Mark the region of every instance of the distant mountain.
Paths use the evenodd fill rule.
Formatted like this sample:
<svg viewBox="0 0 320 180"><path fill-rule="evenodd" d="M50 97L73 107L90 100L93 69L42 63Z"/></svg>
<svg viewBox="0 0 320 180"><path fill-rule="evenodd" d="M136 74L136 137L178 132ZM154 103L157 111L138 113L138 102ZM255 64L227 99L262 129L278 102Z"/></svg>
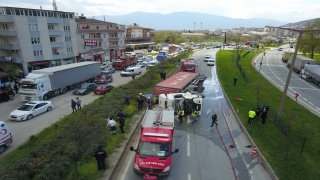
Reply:
<svg viewBox="0 0 320 180"><path fill-rule="evenodd" d="M157 30L194 30L194 23L196 23L196 29L199 30L202 21L202 30L211 30L220 28L223 29L227 29L243 27L264 27L267 25L280 26L288 23L276 20L255 18L249 19L235 19L227 17L208 14L203 13L189 12L176 12L168 14L153 13L141 12L134 12L129 14L117 16L111 16L107 15L103 16L96 16L95 19L103 20L124 25L128 25L136 23L140 26Z"/></svg>
<svg viewBox="0 0 320 180"><path fill-rule="evenodd" d="M317 18L313 19L301 21L294 23L290 23L283 25L283 27L298 28L298 27L300 28L304 28L307 24L308 23L310 22L311 23L317 20L320 20L320 18Z"/></svg>

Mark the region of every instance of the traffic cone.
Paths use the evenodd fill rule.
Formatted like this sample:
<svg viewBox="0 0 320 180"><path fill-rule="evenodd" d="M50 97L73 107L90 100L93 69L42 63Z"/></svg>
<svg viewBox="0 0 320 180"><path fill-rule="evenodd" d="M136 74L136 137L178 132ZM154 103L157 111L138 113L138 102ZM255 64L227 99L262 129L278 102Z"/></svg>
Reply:
<svg viewBox="0 0 320 180"><path fill-rule="evenodd" d="M256 146L254 146L253 151L252 150L251 155L252 157L256 157L257 155L257 150Z"/></svg>

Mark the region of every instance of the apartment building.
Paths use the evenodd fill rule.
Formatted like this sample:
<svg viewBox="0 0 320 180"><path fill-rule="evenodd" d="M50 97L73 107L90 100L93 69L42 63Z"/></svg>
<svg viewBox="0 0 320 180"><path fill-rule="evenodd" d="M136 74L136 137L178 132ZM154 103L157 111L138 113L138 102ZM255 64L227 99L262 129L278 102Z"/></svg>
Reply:
<svg viewBox="0 0 320 180"><path fill-rule="evenodd" d="M126 30L125 37L125 42L126 50L129 51L140 49L148 49L149 47L154 45L154 29L147 28L139 26L135 23L131 26L131 25L125 27L125 32Z"/></svg>
<svg viewBox="0 0 320 180"><path fill-rule="evenodd" d="M31 9L15 7L0 7L0 66L4 68L10 62L15 63L23 69L25 75L33 69L36 69L73 63L78 53L78 48L76 40L76 26L74 13L70 12L55 11L38 9Z"/></svg>
<svg viewBox="0 0 320 180"><path fill-rule="evenodd" d="M77 61L88 61L86 60L102 61L111 60L119 56L123 56L123 51L125 48L125 26L114 23L100 20L86 18L85 16L81 15L75 19L77 26L77 35L78 51L79 53L77 57Z"/></svg>

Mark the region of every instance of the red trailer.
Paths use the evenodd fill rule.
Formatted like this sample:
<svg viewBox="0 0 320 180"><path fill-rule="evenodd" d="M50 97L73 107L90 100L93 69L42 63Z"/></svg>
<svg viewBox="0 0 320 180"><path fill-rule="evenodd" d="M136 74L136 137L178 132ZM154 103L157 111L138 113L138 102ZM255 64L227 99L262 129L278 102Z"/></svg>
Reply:
<svg viewBox="0 0 320 180"><path fill-rule="evenodd" d="M177 93L183 92L194 79L198 76L199 76L199 73L181 72L180 72L157 84L156 85L154 89L154 94L158 95L162 94Z"/></svg>

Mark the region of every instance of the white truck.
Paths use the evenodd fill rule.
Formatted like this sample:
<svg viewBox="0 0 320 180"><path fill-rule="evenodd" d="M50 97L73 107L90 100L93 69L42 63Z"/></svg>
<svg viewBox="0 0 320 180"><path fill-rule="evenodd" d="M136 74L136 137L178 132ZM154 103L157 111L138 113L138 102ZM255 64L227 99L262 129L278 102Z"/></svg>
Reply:
<svg viewBox="0 0 320 180"><path fill-rule="evenodd" d="M297 55L296 58L293 69L295 72L300 73L302 69L303 69L305 64L317 64L317 61L313 59L308 58L303 56ZM287 67L289 67L290 68L292 63L293 55L291 55L287 63Z"/></svg>
<svg viewBox="0 0 320 180"><path fill-rule="evenodd" d="M308 81L312 81L318 85L319 87L320 85L320 65L318 64L305 64L304 70L303 68L300 74L300 76L304 79Z"/></svg>
<svg viewBox="0 0 320 180"><path fill-rule="evenodd" d="M33 70L31 74L30 72L25 78L21 80L21 86L19 90L19 93L21 101L26 102L34 100L46 100L54 96L65 93L69 90L75 88L84 82L94 82L94 78L99 75L100 75L101 71L100 67L100 63L96 62L79 62L81 63L76 63L37 70Z"/></svg>

